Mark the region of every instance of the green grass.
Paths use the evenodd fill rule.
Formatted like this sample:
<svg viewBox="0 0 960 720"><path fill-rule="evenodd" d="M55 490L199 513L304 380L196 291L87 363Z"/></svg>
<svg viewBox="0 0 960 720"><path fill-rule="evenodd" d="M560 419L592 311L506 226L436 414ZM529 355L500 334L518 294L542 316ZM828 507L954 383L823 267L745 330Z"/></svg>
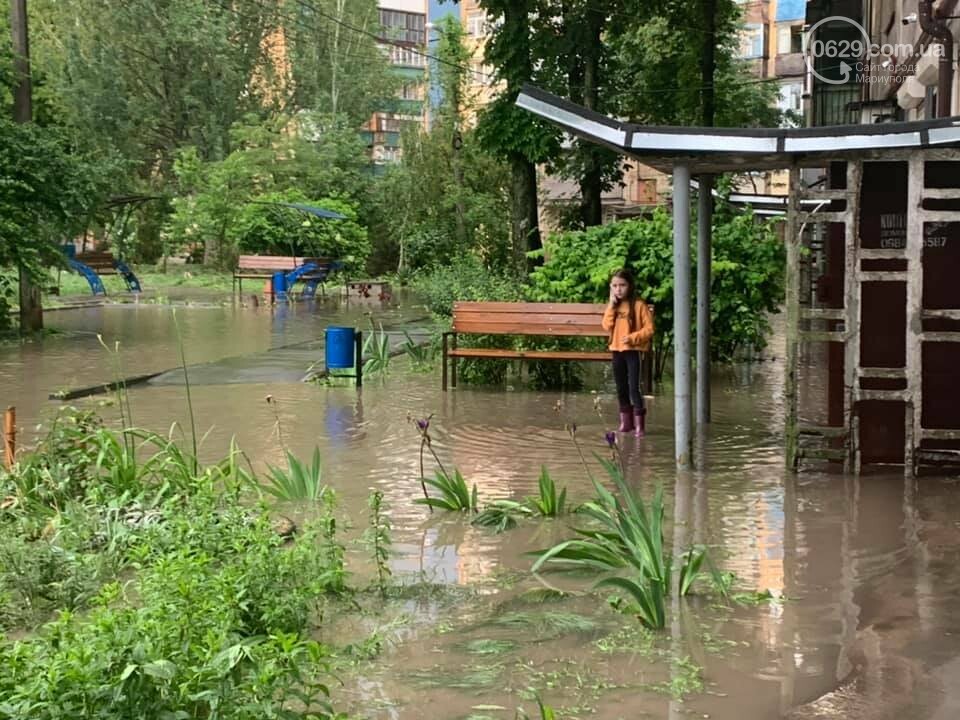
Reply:
<svg viewBox="0 0 960 720"><path fill-rule="evenodd" d="M465 642L462 647L467 653L475 655L496 655L510 652L520 647L518 642L511 640L502 640L483 638Z"/></svg>
<svg viewBox="0 0 960 720"><path fill-rule="evenodd" d="M232 272L215 270L198 265L169 265L166 273L157 270L153 265L132 266L145 292L176 287L201 288L227 292L232 289ZM60 296L92 295L86 279L78 274L63 270L60 274ZM117 275L100 276L109 295L128 292L121 276ZM260 292L263 284L248 279L245 291L251 293ZM57 286L57 272L54 268L51 272L50 286Z"/></svg>

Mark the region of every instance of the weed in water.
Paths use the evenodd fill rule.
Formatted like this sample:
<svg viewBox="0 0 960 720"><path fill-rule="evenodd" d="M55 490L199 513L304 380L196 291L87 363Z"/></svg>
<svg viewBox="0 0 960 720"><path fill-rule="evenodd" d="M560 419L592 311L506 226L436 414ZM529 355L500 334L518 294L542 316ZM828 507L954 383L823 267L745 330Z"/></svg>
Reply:
<svg viewBox="0 0 960 720"><path fill-rule="evenodd" d="M528 589L517 596L516 600L525 604L541 604L561 601L570 598L571 594L557 589L544 587Z"/></svg>
<svg viewBox="0 0 960 720"><path fill-rule="evenodd" d="M538 484L539 496L526 499L528 504L540 515L544 517L557 517L567 512L566 499L566 488L562 489L558 494L556 485L545 466L542 466Z"/></svg>
<svg viewBox="0 0 960 720"><path fill-rule="evenodd" d="M596 622L589 617L572 613L544 611L516 611L497 617L490 621L491 625L530 634L531 638L541 641L558 637L568 634L593 632L596 628Z"/></svg>
<svg viewBox="0 0 960 720"><path fill-rule="evenodd" d="M648 687L657 692L668 695L673 698L679 700L690 694L701 692L704 687L702 676L702 669L686 656L681 658L674 658L671 662L671 678L667 681L653 684Z"/></svg>
<svg viewBox="0 0 960 720"><path fill-rule="evenodd" d="M612 462L600 459L601 463L607 471L618 492L617 497L594 480L597 499L582 506L580 512L600 524L601 530L583 529L575 530L583 538L564 541L547 550L536 553L539 557L533 567L535 573L548 562L606 572L630 571L629 576L612 575L597 582L594 587L611 587L625 592L629 600L615 600L614 607L637 616L646 626L658 629L665 626L665 599L670 591L672 567L669 554L664 545L663 530L664 509L661 488L657 488L649 510L627 485L619 466ZM689 590L698 573L703 554L703 548L695 548L681 555L679 566L681 594Z"/></svg>
<svg viewBox="0 0 960 720"><path fill-rule="evenodd" d="M185 354L185 347L175 308L172 312L183 373L184 378L186 399L191 429L191 438L194 462L193 473L197 472L199 467L197 462L198 452L198 442L194 410L192 402L191 389Z"/></svg>
<svg viewBox="0 0 960 720"><path fill-rule="evenodd" d="M516 527L518 518L532 516L533 512L527 505L509 500L502 499L493 501L488 505L476 516L472 522L475 526L491 528L499 533Z"/></svg>
<svg viewBox="0 0 960 720"><path fill-rule="evenodd" d="M639 654L646 657L653 657L659 654L655 644L655 636L651 630L642 625L636 624L630 624L596 640L594 644L600 651L606 654L621 653Z"/></svg>
<svg viewBox="0 0 960 720"><path fill-rule="evenodd" d="M379 327L379 332L376 331L372 318L370 319L371 329L363 345L363 355L366 359L363 366L363 374L372 374L385 375L389 368L390 354L389 336L384 330L381 323Z"/></svg>
<svg viewBox="0 0 960 720"><path fill-rule="evenodd" d="M432 363L433 350L432 346L416 342L405 329L403 333L405 339L402 348L409 359L415 372L425 372L431 369Z"/></svg>
<svg viewBox="0 0 960 720"><path fill-rule="evenodd" d="M286 452L288 467L284 469L268 465L268 484L265 490L280 500L292 502L297 501L308 501L315 502L319 500L328 492L328 487L322 483L323 474L319 448L314 448L311 464L301 463L290 451Z"/></svg>
<svg viewBox="0 0 960 720"><path fill-rule="evenodd" d="M368 497L369 521L369 526L365 532L364 539L371 550L377 571L377 587L382 599L387 597L391 572L389 561L391 541L390 532L390 522L384 511L383 493L377 489Z"/></svg>
<svg viewBox="0 0 960 720"><path fill-rule="evenodd" d="M476 484L470 490L459 470L454 470L454 474L450 476L438 470L434 478L423 478L423 482L438 491L439 497L428 497L415 500L416 504L422 504L430 507L457 512L476 512L478 508L478 493Z"/></svg>
<svg viewBox="0 0 960 720"><path fill-rule="evenodd" d="M449 688L467 690L484 690L498 685L505 668L501 662L490 664L472 664L458 668L438 665L432 668L420 671L414 671L406 676L416 685L422 688Z"/></svg>
<svg viewBox="0 0 960 720"><path fill-rule="evenodd" d="M540 720L556 720L557 715L554 709L543 702L539 694L531 689L531 691L537 704ZM523 708L518 708L515 716L516 720L530 720L530 717Z"/></svg>
<svg viewBox="0 0 960 720"><path fill-rule="evenodd" d="M486 638L467 641L460 646L465 652L475 655L498 655L508 653L517 649L520 644L512 640L493 639Z"/></svg>

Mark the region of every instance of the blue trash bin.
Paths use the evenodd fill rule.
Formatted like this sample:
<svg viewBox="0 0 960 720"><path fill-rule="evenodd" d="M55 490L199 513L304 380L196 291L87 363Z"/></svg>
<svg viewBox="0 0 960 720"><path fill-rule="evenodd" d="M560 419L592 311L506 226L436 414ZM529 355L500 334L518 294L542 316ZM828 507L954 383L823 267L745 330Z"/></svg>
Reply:
<svg viewBox="0 0 960 720"><path fill-rule="evenodd" d="M346 369L354 369L355 332L354 328L331 326L326 328L325 335L325 361L327 370Z"/></svg>
<svg viewBox="0 0 960 720"><path fill-rule="evenodd" d="M271 286L273 297L277 300L285 300L287 292L286 272L282 271L274 272L271 280L272 286Z"/></svg>

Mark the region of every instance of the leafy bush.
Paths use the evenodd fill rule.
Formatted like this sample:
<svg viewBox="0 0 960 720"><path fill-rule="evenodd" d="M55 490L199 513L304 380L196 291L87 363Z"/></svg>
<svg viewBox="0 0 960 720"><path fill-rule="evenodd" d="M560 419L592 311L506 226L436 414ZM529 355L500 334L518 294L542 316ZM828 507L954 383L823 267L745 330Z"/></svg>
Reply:
<svg viewBox="0 0 960 720"><path fill-rule="evenodd" d="M524 295L524 287L519 278L490 271L475 258L469 255L452 264L416 274L410 285L424 302L428 310L441 319L448 320L452 317L454 301L521 301ZM463 359L458 362L458 378L466 384L502 384L507 376L510 361L487 359ZM511 348L517 340L509 336L481 335L470 337L471 346L493 348Z"/></svg>
<svg viewBox="0 0 960 720"><path fill-rule="evenodd" d="M523 299L524 287L520 279L507 275L493 272L485 267L473 256L467 255L451 264L416 274L410 284L424 302L429 311L442 318L451 318L455 301L519 301Z"/></svg>
<svg viewBox="0 0 960 720"><path fill-rule="evenodd" d="M101 717L219 717L230 719L333 716L326 699L327 650L307 638L324 598L344 591L343 548L336 541L329 494L325 495L324 515L292 542L282 537L272 528L269 516L239 505L228 495L238 473L232 453L228 459L196 476L189 495L172 496L149 520L127 493L110 498L111 507L73 500L50 520L51 532L34 541L18 537L16 523L0 524L0 623L22 627L58 609L58 619L24 641L14 642L0 638L0 718L92 717L94 707ZM115 580L124 568L138 571L123 589ZM113 542L120 531L126 534L121 542ZM108 466L112 454L98 461Z"/></svg>
<svg viewBox="0 0 960 720"><path fill-rule="evenodd" d="M558 233L548 238L543 253L546 262L532 272L529 298L535 301L573 302L606 302L609 278L614 270L625 266L634 270L640 295L655 306L657 330L654 347L662 356L673 342L673 277L672 218L664 208L657 208L649 218L608 224L581 231ZM778 310L783 300L785 264L784 248L775 231L774 222L757 219L751 212L735 212L721 199L714 216L711 321L711 352L715 359L730 359L744 346L763 347L769 327L767 314Z"/></svg>
<svg viewBox="0 0 960 720"><path fill-rule="evenodd" d="M311 199L299 190L293 189L258 196L241 208L228 232L239 252L261 254L328 257L343 262L347 271L358 271L364 269L370 250L366 229L358 223L356 209L347 202L330 198ZM279 206L274 203L292 203L316 206L345 215L345 220L324 219L295 209Z"/></svg>

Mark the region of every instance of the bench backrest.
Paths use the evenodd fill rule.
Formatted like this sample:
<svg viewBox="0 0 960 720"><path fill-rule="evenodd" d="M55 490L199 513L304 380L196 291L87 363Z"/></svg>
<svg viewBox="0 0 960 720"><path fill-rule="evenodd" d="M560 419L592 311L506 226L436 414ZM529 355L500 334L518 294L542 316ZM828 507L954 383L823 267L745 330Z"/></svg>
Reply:
<svg viewBox="0 0 960 720"><path fill-rule="evenodd" d="M550 336L573 336L604 337L608 336L601 325L605 304L571 303L477 302L454 302L452 330L456 332L483 334L516 334Z"/></svg>
<svg viewBox="0 0 960 720"><path fill-rule="evenodd" d="M95 270L110 269L114 269L114 258L111 252L89 252L85 253L79 253L74 256L76 260L90 267Z"/></svg>
<svg viewBox="0 0 960 720"><path fill-rule="evenodd" d="M278 256L246 255L239 255L237 269L274 270L272 271L292 270L308 262L313 262L322 267L328 266L330 262L329 258L306 257Z"/></svg>

